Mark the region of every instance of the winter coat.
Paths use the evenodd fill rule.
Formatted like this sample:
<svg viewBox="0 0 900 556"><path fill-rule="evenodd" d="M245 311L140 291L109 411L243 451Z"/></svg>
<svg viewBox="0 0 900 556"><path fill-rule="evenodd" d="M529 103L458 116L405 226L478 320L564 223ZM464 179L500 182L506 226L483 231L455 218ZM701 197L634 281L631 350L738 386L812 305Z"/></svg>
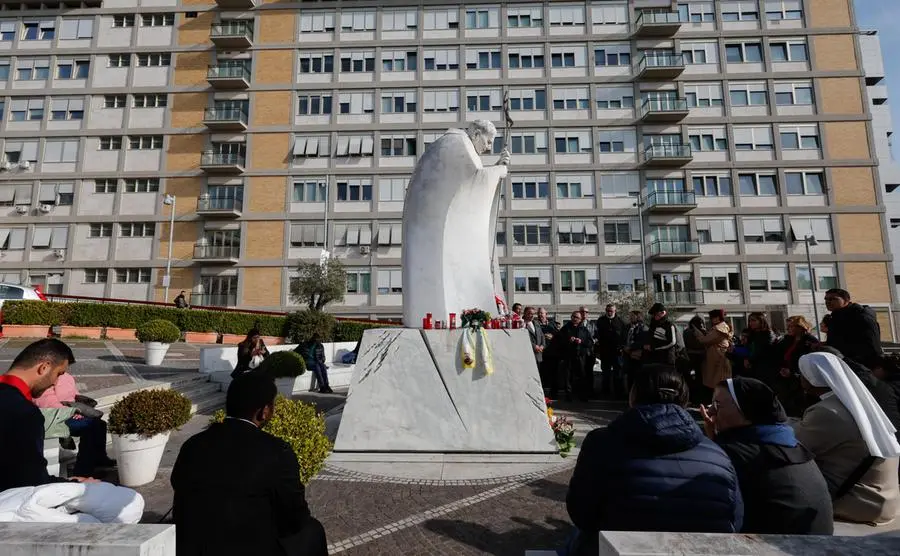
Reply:
<svg viewBox="0 0 900 556"><path fill-rule="evenodd" d="M628 327L626 323L621 317L617 315L611 318L604 314L597 319L595 325L595 339L598 345L597 348L598 352L605 357L615 357L623 347L625 342L625 337Z"/></svg>
<svg viewBox="0 0 900 556"><path fill-rule="evenodd" d="M556 338L558 339L558 356L563 359L568 359L589 356L593 351L593 338L588 328L584 326L573 326L571 322L567 322L562 328ZM581 339L581 344L572 343L571 338L577 338Z"/></svg>
<svg viewBox="0 0 900 556"><path fill-rule="evenodd" d="M236 366L231 375L233 379L250 370L250 362L255 355L261 355L265 358L270 354L261 337L255 344L245 339L237 345L237 361Z"/></svg>
<svg viewBox="0 0 900 556"><path fill-rule="evenodd" d="M735 469L725 452L702 433L688 412L676 404L657 404L632 407L606 427L593 430L585 438L569 486L566 503L570 519L581 532L577 554L598 554L597 533L602 530L731 533L740 532L743 516L743 505Z"/></svg>
<svg viewBox="0 0 900 556"><path fill-rule="evenodd" d="M814 455L797 441L788 425L751 426L723 431L716 435L716 441L730 457L738 476L744 504L744 520L741 533L764 534L803 534L832 535L834 530L832 504L826 481L814 460Z"/></svg>
<svg viewBox="0 0 900 556"><path fill-rule="evenodd" d="M880 326L877 320L875 311L869 307L854 303L850 303L846 308L831 312L828 324L828 333L827 344L841 352L845 358L852 359L868 366L874 364L876 358L883 353L881 342Z"/></svg>
<svg viewBox="0 0 900 556"><path fill-rule="evenodd" d="M675 364L675 355L674 351L677 344L677 335L675 327L667 318L657 321L652 321L648 328L647 339L647 343L650 347L650 352L644 352L643 362L647 363L671 366Z"/></svg>
<svg viewBox="0 0 900 556"><path fill-rule="evenodd" d="M799 360L802 356L812 352L813 348L812 346L818 343L818 339L809 333L805 333L794 348L794 337L790 335L784 335L775 346L776 357L775 366L779 368L775 369L776 374L782 368L788 368L795 374L799 375Z"/></svg>
<svg viewBox="0 0 900 556"><path fill-rule="evenodd" d="M630 325L626 333L625 342L625 348L629 351L628 355L630 359L637 360L642 360L643 348L647 339L648 328L643 322L639 322Z"/></svg>
<svg viewBox="0 0 900 556"><path fill-rule="evenodd" d="M704 386L708 388L714 388L722 381L732 376L731 369L731 363L727 357L728 351L732 344L732 328L727 322L719 322L700 340L706 347L706 358L704 362L702 373Z"/></svg>
<svg viewBox="0 0 900 556"><path fill-rule="evenodd" d="M293 350L302 357L307 365L308 368L312 368L313 364L319 364L324 365L326 360L324 349L324 345L320 342L307 341L300 344ZM310 357L311 348L313 357Z"/></svg>
<svg viewBox="0 0 900 556"><path fill-rule="evenodd" d="M683 340L686 352L692 358L705 356L706 349L705 345L701 342L701 338L705 335L705 331L689 325L683 332Z"/></svg>
<svg viewBox="0 0 900 556"><path fill-rule="evenodd" d="M772 330L767 331L751 331L749 337L747 345L749 353L748 358L750 365L750 375L761 380L765 380L765 375L770 374L777 360L777 352L774 348L778 341L778 336Z"/></svg>

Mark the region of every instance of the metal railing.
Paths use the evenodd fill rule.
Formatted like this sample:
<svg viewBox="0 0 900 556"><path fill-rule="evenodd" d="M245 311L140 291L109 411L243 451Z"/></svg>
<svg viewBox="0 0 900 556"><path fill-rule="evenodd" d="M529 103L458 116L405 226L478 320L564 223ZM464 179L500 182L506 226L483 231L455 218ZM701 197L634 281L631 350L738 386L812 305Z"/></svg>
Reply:
<svg viewBox="0 0 900 556"><path fill-rule="evenodd" d="M201 156L201 166L229 166L234 165L244 167L246 158L244 154L236 153L224 153L212 151L204 151Z"/></svg>
<svg viewBox="0 0 900 556"><path fill-rule="evenodd" d="M642 56L638 64L638 74L646 69L661 68L684 68L684 57L682 53L647 53Z"/></svg>
<svg viewBox="0 0 900 556"><path fill-rule="evenodd" d="M650 245L650 256L663 255L700 255L700 246L698 241L677 241L655 240Z"/></svg>
<svg viewBox="0 0 900 556"><path fill-rule="evenodd" d="M242 200L237 198L219 198L199 197L197 205L197 211L229 211L242 212Z"/></svg>
<svg viewBox="0 0 900 556"><path fill-rule="evenodd" d="M665 305L682 306L695 306L703 304L703 292L699 291L662 292L654 292L654 297Z"/></svg>
<svg viewBox="0 0 900 556"><path fill-rule="evenodd" d="M692 191L654 191L647 196L647 207L662 206L696 206L696 194Z"/></svg>
<svg viewBox="0 0 900 556"><path fill-rule="evenodd" d="M253 28L247 21L231 21L212 25L210 33L210 38L219 38L246 37L251 40L253 39Z"/></svg>
<svg viewBox="0 0 900 556"><path fill-rule="evenodd" d="M235 307L237 304L237 294L211 294L191 293L190 298L190 303L192 307L200 306L213 307Z"/></svg>
<svg viewBox="0 0 900 556"><path fill-rule="evenodd" d="M206 108L204 116L204 121L215 122L239 122L243 124L247 124L248 118L247 114L243 110L235 108Z"/></svg>
<svg viewBox="0 0 900 556"><path fill-rule="evenodd" d="M689 109L686 98L648 98L641 104L641 118L649 113L687 112Z"/></svg>
<svg viewBox="0 0 900 556"><path fill-rule="evenodd" d="M242 65L218 65L216 66L209 66L207 76L208 79L243 79L249 82L251 77L250 69Z"/></svg>
<svg viewBox="0 0 900 556"><path fill-rule="evenodd" d="M645 25L672 25L686 23L679 12L667 12L645 11L641 11L636 20L636 28L640 28Z"/></svg>
<svg viewBox="0 0 900 556"><path fill-rule="evenodd" d="M194 258L203 260L210 259L236 259L240 257L240 245L219 245L195 244L194 249Z"/></svg>

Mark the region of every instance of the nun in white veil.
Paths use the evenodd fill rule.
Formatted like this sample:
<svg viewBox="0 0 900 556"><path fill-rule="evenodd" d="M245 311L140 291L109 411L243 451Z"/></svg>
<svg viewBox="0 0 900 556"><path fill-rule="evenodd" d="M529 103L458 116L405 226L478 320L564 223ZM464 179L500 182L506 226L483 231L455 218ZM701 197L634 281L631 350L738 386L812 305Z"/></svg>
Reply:
<svg viewBox="0 0 900 556"><path fill-rule="evenodd" d="M794 424L796 438L815 454L817 463L825 478L832 496L835 519L874 524L888 523L896 518L900 509L900 486L898 482L898 470L900 447L895 436L896 430L863 383L841 359L829 353L811 353L800 358L801 383L809 395L818 397L819 401L806 410L802 419Z"/></svg>

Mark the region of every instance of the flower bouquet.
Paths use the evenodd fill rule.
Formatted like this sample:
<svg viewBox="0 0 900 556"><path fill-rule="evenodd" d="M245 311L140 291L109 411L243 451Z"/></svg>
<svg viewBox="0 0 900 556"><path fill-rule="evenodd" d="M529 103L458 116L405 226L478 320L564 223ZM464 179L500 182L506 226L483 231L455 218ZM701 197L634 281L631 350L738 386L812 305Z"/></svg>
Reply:
<svg viewBox="0 0 900 556"><path fill-rule="evenodd" d="M564 458L568 456L570 452L576 445L575 438L575 426L569 419L563 416L559 417L554 415L550 399L545 398L545 402L547 406L547 413L550 425L554 433L555 439L558 445L560 456Z"/></svg>
<svg viewBox="0 0 900 556"><path fill-rule="evenodd" d="M477 329L485 327L487 323L491 321L491 315L489 312L476 308L463 311L461 317L461 328L472 328Z"/></svg>

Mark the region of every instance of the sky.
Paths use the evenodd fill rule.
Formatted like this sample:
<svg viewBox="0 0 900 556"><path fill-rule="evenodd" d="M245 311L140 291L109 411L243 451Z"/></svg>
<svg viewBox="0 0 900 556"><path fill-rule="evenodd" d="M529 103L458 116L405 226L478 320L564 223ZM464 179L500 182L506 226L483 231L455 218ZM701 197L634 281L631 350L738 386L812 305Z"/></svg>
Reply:
<svg viewBox="0 0 900 556"><path fill-rule="evenodd" d="M888 104L892 105L893 130L900 130L900 0L855 0L857 23L860 29L876 29L880 38L889 95Z"/></svg>

